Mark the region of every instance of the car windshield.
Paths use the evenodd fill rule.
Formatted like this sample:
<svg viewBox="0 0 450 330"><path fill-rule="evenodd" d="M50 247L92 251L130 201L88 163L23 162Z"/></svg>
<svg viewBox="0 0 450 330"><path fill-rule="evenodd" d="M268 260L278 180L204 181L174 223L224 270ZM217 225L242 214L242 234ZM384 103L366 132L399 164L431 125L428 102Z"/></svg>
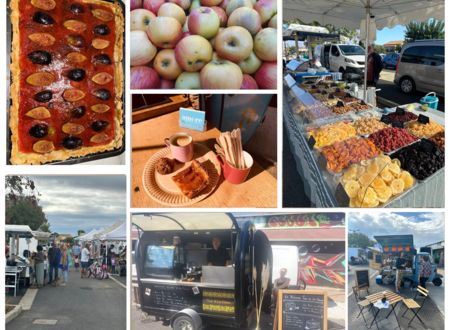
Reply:
<svg viewBox="0 0 450 330"><path fill-rule="evenodd" d="M344 55L364 55L365 53L364 49L361 47L357 45L340 45L339 47Z"/></svg>

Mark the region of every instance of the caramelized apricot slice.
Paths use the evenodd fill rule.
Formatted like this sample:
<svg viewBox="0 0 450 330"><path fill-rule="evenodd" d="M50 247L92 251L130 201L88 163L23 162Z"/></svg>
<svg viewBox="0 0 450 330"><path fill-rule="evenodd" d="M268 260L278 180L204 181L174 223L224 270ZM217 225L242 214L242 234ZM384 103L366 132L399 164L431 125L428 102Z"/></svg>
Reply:
<svg viewBox="0 0 450 330"><path fill-rule="evenodd" d="M104 104L97 104L92 106L91 105L91 110L97 113L102 113L107 112L110 108L108 105Z"/></svg>
<svg viewBox="0 0 450 330"><path fill-rule="evenodd" d="M54 82L56 79L53 74L52 74L48 72L37 72L30 75L26 78L26 82L31 85L34 86L47 86Z"/></svg>
<svg viewBox="0 0 450 330"><path fill-rule="evenodd" d="M102 9L93 9L92 12L93 16L100 20L107 22L107 21L111 21L114 17L113 13L110 12Z"/></svg>
<svg viewBox="0 0 450 330"><path fill-rule="evenodd" d="M100 85L104 85L112 81L113 77L108 73L104 72L100 72L92 77L92 81Z"/></svg>
<svg viewBox="0 0 450 330"><path fill-rule="evenodd" d="M71 52L66 55L66 58L69 62L74 63L81 63L83 62L88 58L82 54L78 52Z"/></svg>
<svg viewBox="0 0 450 330"><path fill-rule="evenodd" d="M110 43L108 40L101 39L97 38L96 38L92 40L92 46L97 49L104 49L108 47Z"/></svg>
<svg viewBox="0 0 450 330"><path fill-rule="evenodd" d="M73 123L67 123L62 126L62 131L67 134L72 135L77 135L82 133L85 129L82 125Z"/></svg>
<svg viewBox="0 0 450 330"><path fill-rule="evenodd" d="M83 91L76 89L68 89L63 92L63 97L66 101L73 102L78 101L84 98L85 97L85 93Z"/></svg>
<svg viewBox="0 0 450 330"><path fill-rule="evenodd" d="M39 140L41 141L37 141L33 146L33 151L37 153L42 153L40 154L48 153L54 150L55 149L54 146L53 142L46 140Z"/></svg>
<svg viewBox="0 0 450 330"><path fill-rule="evenodd" d="M56 6L56 2L53 0L31 0L31 3L34 7L45 10L53 10Z"/></svg>
<svg viewBox="0 0 450 330"><path fill-rule="evenodd" d="M87 25L83 22L76 20L66 20L63 24L66 29L76 32L80 33L85 31L87 27Z"/></svg>
<svg viewBox="0 0 450 330"><path fill-rule="evenodd" d="M42 107L37 107L30 110L26 113L26 117L27 116L34 119L46 119L51 117L51 114L49 110L45 107L40 106Z"/></svg>
<svg viewBox="0 0 450 330"><path fill-rule="evenodd" d="M83 36L76 34L78 35L71 35L67 36L67 43L70 45L78 48L83 47L86 45L86 42Z"/></svg>
<svg viewBox="0 0 450 330"><path fill-rule="evenodd" d="M91 137L90 141L94 143L103 143L107 142L110 138L108 134L104 133L98 133L100 134L95 134L95 135Z"/></svg>
<svg viewBox="0 0 450 330"><path fill-rule="evenodd" d="M28 35L28 37L31 41L40 45L41 46L50 46L54 44L55 43L55 39L51 34L47 33L35 33Z"/></svg>

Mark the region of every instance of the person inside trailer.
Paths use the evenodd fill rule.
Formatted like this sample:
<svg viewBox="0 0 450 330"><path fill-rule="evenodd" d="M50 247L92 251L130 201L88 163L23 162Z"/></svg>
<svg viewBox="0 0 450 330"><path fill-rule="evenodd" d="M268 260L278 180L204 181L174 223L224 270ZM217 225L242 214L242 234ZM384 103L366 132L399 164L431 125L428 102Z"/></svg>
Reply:
<svg viewBox="0 0 450 330"><path fill-rule="evenodd" d="M212 239L212 249L208 251L207 258L208 266L227 266L231 264L231 259L230 255L226 249L221 245L221 239L217 236Z"/></svg>
<svg viewBox="0 0 450 330"><path fill-rule="evenodd" d="M174 252L173 257L173 269L174 277L177 278L182 278L184 273L184 269L186 265L186 256L184 246L182 245L181 238L178 236L174 236L173 239Z"/></svg>

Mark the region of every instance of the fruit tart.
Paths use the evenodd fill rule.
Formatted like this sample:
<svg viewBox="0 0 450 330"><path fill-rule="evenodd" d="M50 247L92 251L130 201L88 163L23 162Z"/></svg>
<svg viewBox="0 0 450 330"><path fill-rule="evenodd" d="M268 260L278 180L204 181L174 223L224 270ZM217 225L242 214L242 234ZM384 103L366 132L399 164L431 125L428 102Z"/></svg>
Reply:
<svg viewBox="0 0 450 330"><path fill-rule="evenodd" d="M11 102L9 123L11 131L11 156L10 160L12 164L39 164L76 158L120 148L124 132L123 127L123 105L121 100L123 91L123 79L122 63L124 20L121 7L117 4L99 0L11 0L12 43L11 52Z"/></svg>

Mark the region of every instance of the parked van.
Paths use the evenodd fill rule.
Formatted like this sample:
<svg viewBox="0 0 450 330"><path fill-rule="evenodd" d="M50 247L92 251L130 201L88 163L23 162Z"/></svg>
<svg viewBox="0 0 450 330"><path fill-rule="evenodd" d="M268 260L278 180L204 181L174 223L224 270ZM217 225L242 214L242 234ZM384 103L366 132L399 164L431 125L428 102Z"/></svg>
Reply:
<svg viewBox="0 0 450 330"><path fill-rule="evenodd" d="M407 43L403 46L397 66L394 82L400 87L403 92L409 94L415 91L428 92L435 92L443 97L445 93L445 83L444 79L445 65L445 49L444 40L424 40Z"/></svg>
<svg viewBox="0 0 450 330"><path fill-rule="evenodd" d="M165 213L163 214L136 214L132 216L132 223L138 228L139 238L135 246L135 255L138 291L137 297L142 311L159 318L176 330L192 329L198 330L206 326L213 328L224 326L235 328L245 328L251 325L256 315L255 303L257 294L261 289L263 279L267 279L269 284L264 294L266 305L270 305L272 262L272 250L268 238L249 221L239 225L232 213ZM214 237L220 238L222 247L227 251L231 259L228 266L216 266L208 265L208 253L211 249L210 244Z"/></svg>
<svg viewBox="0 0 450 330"><path fill-rule="evenodd" d="M365 60L365 51L362 47L358 45L336 44L325 44L316 46L315 53L316 57L320 53L321 64L326 67L332 72L351 73L363 75L364 74Z"/></svg>

